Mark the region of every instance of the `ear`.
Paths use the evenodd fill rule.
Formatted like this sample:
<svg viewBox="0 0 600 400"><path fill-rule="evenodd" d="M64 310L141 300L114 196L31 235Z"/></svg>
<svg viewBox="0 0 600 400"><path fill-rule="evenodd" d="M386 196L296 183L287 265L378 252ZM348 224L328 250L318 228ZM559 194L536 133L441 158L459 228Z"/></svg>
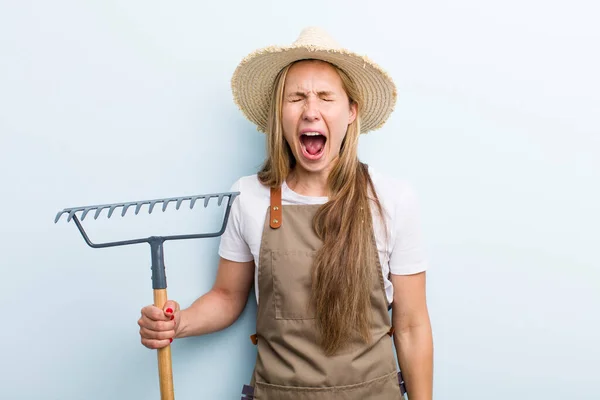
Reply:
<svg viewBox="0 0 600 400"><path fill-rule="evenodd" d="M350 112L349 116L348 125L349 125L353 123L357 116L358 108L358 106L356 102L351 102L350 107Z"/></svg>

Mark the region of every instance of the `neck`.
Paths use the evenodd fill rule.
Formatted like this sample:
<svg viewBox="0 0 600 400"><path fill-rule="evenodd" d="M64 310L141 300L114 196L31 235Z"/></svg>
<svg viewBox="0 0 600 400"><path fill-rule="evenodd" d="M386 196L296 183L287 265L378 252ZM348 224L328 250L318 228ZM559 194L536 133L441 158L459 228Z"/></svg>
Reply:
<svg viewBox="0 0 600 400"><path fill-rule="evenodd" d="M317 172L310 172L296 166L289 175L286 180L288 187L295 192L301 195L315 197L326 197L328 194L327 182L329 170Z"/></svg>

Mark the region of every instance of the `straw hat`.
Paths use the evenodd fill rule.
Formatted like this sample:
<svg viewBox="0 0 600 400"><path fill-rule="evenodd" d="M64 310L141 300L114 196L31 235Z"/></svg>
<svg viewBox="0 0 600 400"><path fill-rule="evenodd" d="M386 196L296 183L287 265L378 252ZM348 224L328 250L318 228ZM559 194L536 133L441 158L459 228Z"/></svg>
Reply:
<svg viewBox="0 0 600 400"><path fill-rule="evenodd" d="M361 134L380 128L389 117L394 108L396 100L396 87L390 76L376 64L365 57L340 47L323 29L311 27L303 30L296 41L290 46L273 46L257 50L243 59L234 72L231 83L234 101L246 117L257 126L259 131L266 132L267 120L272 88L277 74L286 66L295 61L306 59L319 59L333 64L345 72L355 82L363 97L361 120Z"/></svg>

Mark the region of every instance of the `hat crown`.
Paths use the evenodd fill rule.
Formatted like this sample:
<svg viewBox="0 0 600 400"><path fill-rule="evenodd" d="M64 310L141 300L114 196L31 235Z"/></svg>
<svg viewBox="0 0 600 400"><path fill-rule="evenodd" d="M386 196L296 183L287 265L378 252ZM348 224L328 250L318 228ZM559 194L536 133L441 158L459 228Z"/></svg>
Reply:
<svg viewBox="0 0 600 400"><path fill-rule="evenodd" d="M340 45L323 29L318 27L309 27L302 30L298 38L293 44L294 47L300 47L313 46L321 48L335 49L339 49Z"/></svg>

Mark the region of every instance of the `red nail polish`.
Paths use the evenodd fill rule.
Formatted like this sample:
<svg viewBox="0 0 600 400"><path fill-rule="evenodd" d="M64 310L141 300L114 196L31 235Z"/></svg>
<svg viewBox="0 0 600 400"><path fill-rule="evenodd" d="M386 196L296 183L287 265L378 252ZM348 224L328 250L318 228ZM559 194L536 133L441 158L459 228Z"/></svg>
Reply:
<svg viewBox="0 0 600 400"><path fill-rule="evenodd" d="M167 308L166 311L168 313L173 313L173 310L171 308Z"/></svg>
<svg viewBox="0 0 600 400"><path fill-rule="evenodd" d="M171 315L171 320L172 320L176 317L174 315Z"/></svg>
<svg viewBox="0 0 600 400"><path fill-rule="evenodd" d="M170 337L170 343L174 342L173 341L172 337L171 339Z"/></svg>

